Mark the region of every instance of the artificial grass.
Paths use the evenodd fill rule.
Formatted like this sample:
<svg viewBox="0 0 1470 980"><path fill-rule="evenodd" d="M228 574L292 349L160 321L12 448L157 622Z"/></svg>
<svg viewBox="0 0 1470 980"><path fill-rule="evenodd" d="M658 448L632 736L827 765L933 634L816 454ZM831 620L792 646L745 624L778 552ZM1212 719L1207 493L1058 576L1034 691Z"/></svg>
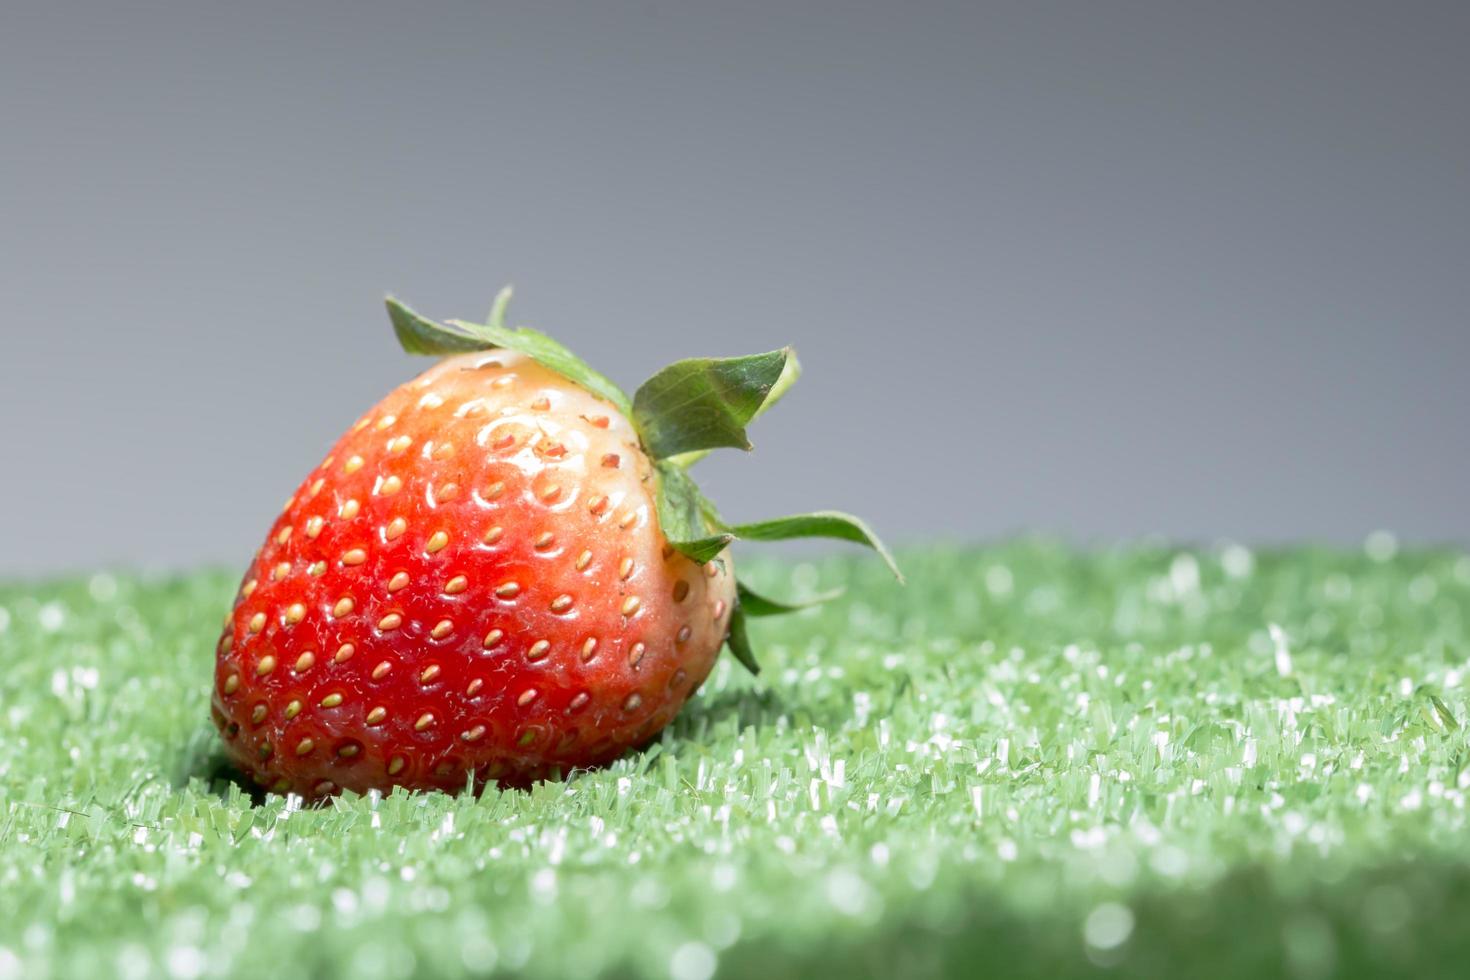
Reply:
<svg viewBox="0 0 1470 980"><path fill-rule="evenodd" d="M847 586L847 597L819 610L754 626L766 672L755 682L728 658L659 742L605 770L525 792L349 798L305 811L276 796L257 803L221 771L206 707L213 639L235 581L221 572L151 580L112 574L0 590L0 977L532 975L536 976L1031 975L1461 974L1470 959L1470 842L1464 805L1470 782L1470 555L1448 551L1399 554L1377 538L1366 551L1131 548L1085 553L1034 541L978 550L932 549L901 555L910 584L899 590L871 559L746 563L755 582L778 594Z"/></svg>

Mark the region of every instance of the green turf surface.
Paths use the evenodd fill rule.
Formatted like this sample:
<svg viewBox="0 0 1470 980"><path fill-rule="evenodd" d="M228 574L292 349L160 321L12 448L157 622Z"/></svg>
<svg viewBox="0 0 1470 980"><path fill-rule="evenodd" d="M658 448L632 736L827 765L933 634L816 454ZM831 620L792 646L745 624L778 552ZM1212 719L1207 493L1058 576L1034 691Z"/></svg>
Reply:
<svg viewBox="0 0 1470 980"><path fill-rule="evenodd" d="M844 584L849 594L826 608L754 626L766 673L754 682L727 658L661 742L605 771L524 792L351 798L311 811L271 797L260 805L219 774L207 709L212 643L235 582L223 573L148 580L108 575L0 590L0 976L388 976L511 973L546 976L875 975L1332 975L1385 971L1460 976L1470 964L1470 751L1470 556L1454 552L1396 554L1380 539L1365 551L1179 551L1157 546L1085 554L1042 543L903 554L909 587L896 588L876 560L751 564L753 584L800 595Z"/></svg>

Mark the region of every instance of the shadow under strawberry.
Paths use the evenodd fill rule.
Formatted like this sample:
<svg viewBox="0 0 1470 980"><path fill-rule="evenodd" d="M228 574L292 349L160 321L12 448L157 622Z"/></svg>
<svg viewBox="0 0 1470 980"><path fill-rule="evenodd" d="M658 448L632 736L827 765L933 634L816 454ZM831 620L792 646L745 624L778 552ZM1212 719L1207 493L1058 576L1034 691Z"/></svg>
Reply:
<svg viewBox="0 0 1470 980"><path fill-rule="evenodd" d="M256 806L263 804L268 794L231 763L212 727L202 726L188 738L183 755L175 771L172 785L175 790L183 790L198 780L208 792L226 801L231 795L231 788L235 787Z"/></svg>
<svg viewBox="0 0 1470 980"><path fill-rule="evenodd" d="M735 731L769 728L790 715L791 707L777 692L769 689L744 689L699 699L675 720L668 733L657 734L622 757L627 758L645 753L654 745L667 740L673 743L667 747L677 750L681 743L704 744L710 732L730 728L732 718ZM256 807L265 804L271 794L233 764L223 750L218 748L212 732L202 730L202 734L192 739L174 784L180 790L196 780L221 799L229 799L234 787ZM810 721L824 727L840 725L843 720L834 710ZM501 782L500 789L527 790L531 784ZM575 779L590 770L577 770L552 778L556 780ZM478 784L474 790L477 794L485 789L486 784Z"/></svg>

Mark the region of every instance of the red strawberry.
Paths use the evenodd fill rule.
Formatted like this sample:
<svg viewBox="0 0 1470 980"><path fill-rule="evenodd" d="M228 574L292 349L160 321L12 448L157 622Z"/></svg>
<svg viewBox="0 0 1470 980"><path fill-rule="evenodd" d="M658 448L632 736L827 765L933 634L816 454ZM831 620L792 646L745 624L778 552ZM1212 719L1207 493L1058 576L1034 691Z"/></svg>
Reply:
<svg viewBox="0 0 1470 980"><path fill-rule="evenodd" d="M711 447L744 444L743 426L796 377L789 350L751 358L681 362L655 376L631 403L617 388L544 335L502 327L505 293L490 324L435 324L389 301L402 344L413 353L457 353L391 393L350 429L288 502L248 572L218 648L213 714L233 762L271 790L313 796L394 786L455 789L492 779L513 784L608 761L659 731L706 678L724 641L750 666L743 616L790 609L737 588L726 544L735 537L774 538L817 533L881 546L860 521L832 512L742 526L723 525L683 470Z"/></svg>

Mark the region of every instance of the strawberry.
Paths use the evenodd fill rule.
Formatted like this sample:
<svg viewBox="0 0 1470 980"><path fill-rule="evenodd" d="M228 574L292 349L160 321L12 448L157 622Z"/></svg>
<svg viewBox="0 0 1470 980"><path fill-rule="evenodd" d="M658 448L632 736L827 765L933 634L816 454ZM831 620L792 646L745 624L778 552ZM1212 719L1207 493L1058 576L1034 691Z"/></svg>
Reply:
<svg viewBox="0 0 1470 980"><path fill-rule="evenodd" d="M876 536L857 518L829 511L739 526L726 524L688 478L687 467L714 447L748 447L743 426L784 392L799 370L792 352L678 362L653 377L632 399L548 336L503 325L506 291L486 324L430 321L390 298L389 312L401 343L411 353L449 356L391 393L357 421L290 498L247 572L218 646L212 713L233 762L268 789L311 797L394 786L455 789L492 780L512 785L607 762L661 730L708 675L723 644L754 670L744 619L796 608L757 595L736 582L728 545L738 538L838 537L870 545L893 564Z"/></svg>

